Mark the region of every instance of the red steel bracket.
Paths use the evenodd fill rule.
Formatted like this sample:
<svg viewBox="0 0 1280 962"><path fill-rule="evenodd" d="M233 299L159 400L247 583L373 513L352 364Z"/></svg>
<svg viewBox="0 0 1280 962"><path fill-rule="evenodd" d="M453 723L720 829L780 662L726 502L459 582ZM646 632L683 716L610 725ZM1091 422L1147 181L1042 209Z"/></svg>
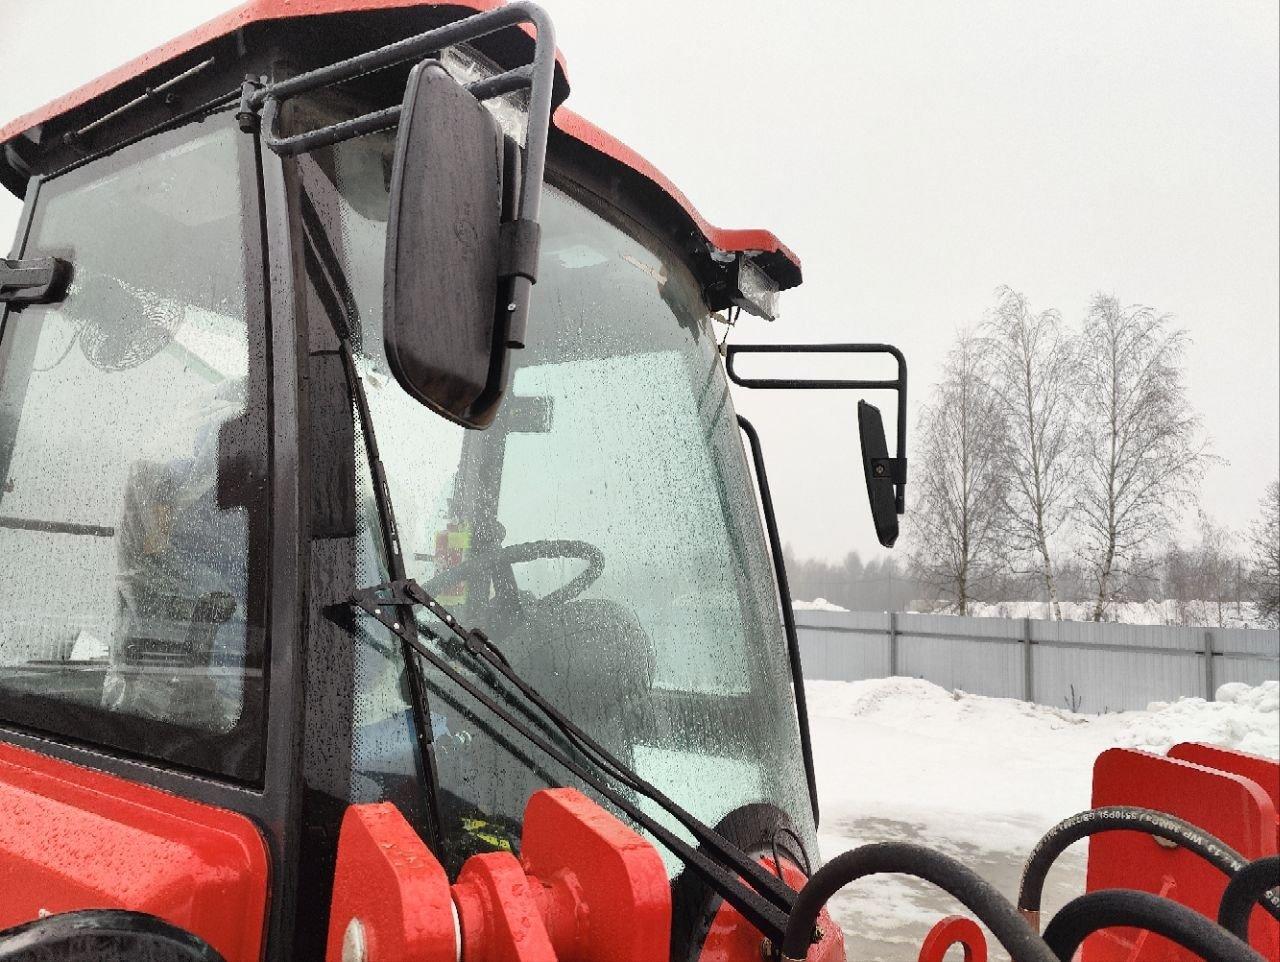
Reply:
<svg viewBox="0 0 1280 962"><path fill-rule="evenodd" d="M942 962L949 948L959 943L963 950L963 962L987 962L988 953L986 939L981 929L976 922L966 916L952 915L944 918L934 925L922 943L917 962Z"/></svg>
<svg viewBox="0 0 1280 962"><path fill-rule="evenodd" d="M1280 761L1230 749L1194 742L1183 742L1173 746L1167 753L1169 757L1178 759L1221 771L1238 775L1253 781L1267 793L1276 809L1280 813ZM1280 851L1280 816L1277 820L1277 846Z"/></svg>
<svg viewBox="0 0 1280 962"><path fill-rule="evenodd" d="M532 794L526 808L520 856L527 873L541 881L549 928L560 962L667 962L670 954L671 910L670 885L663 862L653 845L578 791L561 787Z"/></svg>
<svg viewBox="0 0 1280 962"><path fill-rule="evenodd" d="M475 855L466 862L452 887L442 866L395 807L388 803L350 806L341 829L326 957L329 962L342 962L344 941L361 941L366 959L453 962L459 954L470 962L668 962L671 921L670 887L662 860L652 845L592 801L571 788L535 792L526 808L521 847L523 864L506 852Z"/></svg>
<svg viewBox="0 0 1280 962"><path fill-rule="evenodd" d="M340 832L326 952L327 962L343 962L345 941L364 945L364 958L375 960L414 960L418 962L455 962L456 938L450 885L445 871L395 806L388 803L349 806L344 816Z"/></svg>
<svg viewBox="0 0 1280 962"><path fill-rule="evenodd" d="M1128 805L1155 809L1183 819L1206 830L1249 860L1277 853L1276 808L1267 792L1252 780L1234 772L1131 749L1115 748L1100 754L1094 768L1093 807ZM1088 840L1087 891L1118 887L1142 890L1167 896L1213 919L1228 879L1219 871L1190 852L1162 845L1142 832L1118 831L1096 834ZM1189 962L1197 957L1163 938L1118 927L1091 935L1083 945L1083 962ZM1259 909L1250 921L1250 943L1267 958L1280 960L1280 927Z"/></svg>
<svg viewBox="0 0 1280 962"><path fill-rule="evenodd" d="M713 919L699 957L699 962L755 962L766 957L762 934L734 908L724 902ZM818 927L822 934L821 941L811 947L805 962L846 962L843 932L830 916L828 909L824 907L818 916ZM796 865L782 859L783 880L797 892L808 878ZM772 871L776 871L773 860L763 857L760 862Z"/></svg>

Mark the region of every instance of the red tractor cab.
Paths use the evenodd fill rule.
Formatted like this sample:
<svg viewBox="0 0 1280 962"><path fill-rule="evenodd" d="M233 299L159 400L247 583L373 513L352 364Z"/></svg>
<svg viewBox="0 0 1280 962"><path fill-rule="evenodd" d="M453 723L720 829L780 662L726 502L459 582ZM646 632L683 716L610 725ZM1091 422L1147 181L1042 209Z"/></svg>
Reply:
<svg viewBox="0 0 1280 962"><path fill-rule="evenodd" d="M29 924L16 938L53 945L88 933L125 955L151 942L227 960L505 958L694 959L743 934L757 955L764 927L778 940L803 867L815 862L816 799L795 637L771 512L766 532L715 326L739 310L773 313L778 292L800 283L799 260L768 231L712 228L659 172L615 139L560 106L569 90L547 15L530 4L255 0L0 131L0 182L26 200L13 255L0 266L0 929ZM823 957L838 958L839 931L827 925Z"/></svg>
<svg viewBox="0 0 1280 962"><path fill-rule="evenodd" d="M1208 779L1194 762L1141 783L1196 798L1188 819L1227 809L1237 851L1188 821L1112 800L1053 831L1033 856L1018 907L954 859L905 842L865 845L817 867L818 804L796 631L759 437L734 410L730 388L896 392L896 448L891 456L878 409L857 404L865 483L879 541L894 544L906 481L906 360L890 345L724 345L723 328L743 310L772 319L780 292L800 283L799 261L769 232L715 229L645 160L561 106L569 91L547 14L527 1L255 0L0 131L0 183L26 200L13 252L0 269L0 961L327 962L842 962L844 937L824 907L836 890L868 874L908 871L952 892L1020 962L1065 962L1099 926L1142 925L1213 962L1258 962L1246 939L1273 951L1274 806L1245 776ZM1091 891L1037 932L1043 876L1062 847L1097 830L1154 833L1200 864L1145 873L1156 892ZM741 356L789 352L889 356L897 376L878 380L755 377L736 370ZM980 962L985 938L972 920L946 919L926 940L921 961L937 962L955 941ZM1145 935L1086 958L1149 959ZM1117 879L1124 838L1089 879ZM1221 900L1222 926L1204 917Z"/></svg>

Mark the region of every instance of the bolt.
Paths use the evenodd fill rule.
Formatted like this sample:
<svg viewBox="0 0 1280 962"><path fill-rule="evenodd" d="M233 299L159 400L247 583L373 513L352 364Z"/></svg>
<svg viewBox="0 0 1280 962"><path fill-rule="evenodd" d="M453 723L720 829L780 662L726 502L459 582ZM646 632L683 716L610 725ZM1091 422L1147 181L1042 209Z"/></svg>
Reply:
<svg viewBox="0 0 1280 962"><path fill-rule="evenodd" d="M342 945L342 962L368 962L367 944L363 924L359 919L353 917L349 922L344 933Z"/></svg>

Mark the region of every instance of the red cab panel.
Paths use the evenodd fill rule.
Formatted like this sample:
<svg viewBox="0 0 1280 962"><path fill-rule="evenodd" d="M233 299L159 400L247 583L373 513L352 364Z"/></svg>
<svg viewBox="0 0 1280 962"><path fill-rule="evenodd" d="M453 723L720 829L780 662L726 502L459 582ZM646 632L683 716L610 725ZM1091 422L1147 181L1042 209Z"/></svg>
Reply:
<svg viewBox="0 0 1280 962"><path fill-rule="evenodd" d="M88 908L121 908L154 914L204 939L230 962L250 962L261 957L265 931L268 871L267 849L255 825L243 815L176 797L165 792L0 742L0 900L0 930L48 914Z"/></svg>

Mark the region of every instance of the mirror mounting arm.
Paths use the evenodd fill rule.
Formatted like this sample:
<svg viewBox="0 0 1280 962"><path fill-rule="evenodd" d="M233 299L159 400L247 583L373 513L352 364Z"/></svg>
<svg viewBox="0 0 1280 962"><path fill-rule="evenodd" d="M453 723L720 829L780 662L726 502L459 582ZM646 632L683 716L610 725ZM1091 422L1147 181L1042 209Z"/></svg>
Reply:
<svg viewBox="0 0 1280 962"><path fill-rule="evenodd" d="M872 470L880 463L895 486L895 508L898 515L905 514L905 487L907 476L906 435L907 364L903 353L893 345L870 343L841 343L837 344L750 344L728 345L725 352L726 372L732 382L742 387L754 389L789 389L892 390L897 393L897 430L896 457L872 459ZM734 362L738 354L803 354L807 353L882 354L892 356L897 364L897 377L893 379L866 380L862 379L792 379L743 377L735 371ZM886 476L877 472L876 477Z"/></svg>
<svg viewBox="0 0 1280 962"><path fill-rule="evenodd" d="M906 434L907 367L905 357L898 348L887 344L840 343L836 344L740 344L727 346L724 354L726 374L734 384L751 389L814 390L893 390L897 396L896 425L896 456L889 457L885 446L879 411L873 406L860 401L858 405L859 433L862 439L864 468L878 537L887 548L897 539L898 528L895 516L905 514L905 488L907 477ZM889 355L896 360L897 377L892 379L838 379L754 378L741 376L735 369L735 360L739 354L808 354L870 354Z"/></svg>

